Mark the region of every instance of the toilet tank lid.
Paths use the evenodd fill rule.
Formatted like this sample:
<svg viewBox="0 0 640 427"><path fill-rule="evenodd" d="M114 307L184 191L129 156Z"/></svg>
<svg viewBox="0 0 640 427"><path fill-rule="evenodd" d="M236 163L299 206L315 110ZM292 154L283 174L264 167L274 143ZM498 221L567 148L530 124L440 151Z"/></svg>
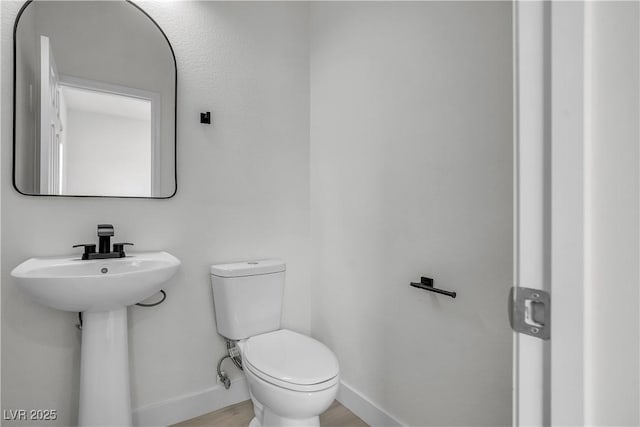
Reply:
<svg viewBox="0 0 640 427"><path fill-rule="evenodd" d="M211 265L209 274L220 277L238 277L249 276L282 272L286 270L286 265L284 261L280 259L264 259L262 260L254 260L241 262L222 264Z"/></svg>

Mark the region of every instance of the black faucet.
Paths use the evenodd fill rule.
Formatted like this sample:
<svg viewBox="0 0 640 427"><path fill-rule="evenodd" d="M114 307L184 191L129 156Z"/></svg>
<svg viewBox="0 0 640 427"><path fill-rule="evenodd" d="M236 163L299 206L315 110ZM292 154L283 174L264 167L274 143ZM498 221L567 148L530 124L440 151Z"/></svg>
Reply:
<svg viewBox="0 0 640 427"><path fill-rule="evenodd" d="M83 260L115 258L121 258L126 256L124 249L124 246L129 245L133 245L133 243L113 243L113 252L111 249L110 239L114 234L114 227L110 224L98 224L97 229L97 233L99 240L99 250L96 254L96 244L77 244L72 247L84 247L84 252L82 256Z"/></svg>
<svg viewBox="0 0 640 427"><path fill-rule="evenodd" d="M101 254L105 254L111 252L110 243L110 239L114 234L114 230L113 225L109 224L97 224L97 235L99 239L99 248L98 252Z"/></svg>

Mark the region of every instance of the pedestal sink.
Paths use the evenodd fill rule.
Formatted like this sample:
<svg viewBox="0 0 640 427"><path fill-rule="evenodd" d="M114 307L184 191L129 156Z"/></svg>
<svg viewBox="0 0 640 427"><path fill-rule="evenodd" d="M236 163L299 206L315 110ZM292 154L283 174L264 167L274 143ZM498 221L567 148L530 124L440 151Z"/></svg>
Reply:
<svg viewBox="0 0 640 427"><path fill-rule="evenodd" d="M142 252L128 255L124 258L97 260L82 260L78 257L61 257L31 258L16 267L10 274L16 279L16 285L40 304L66 311L83 312L79 415L79 426L128 426L132 425L129 378L127 324L127 307L151 296L159 291L164 283L174 275L182 262L167 252Z"/></svg>

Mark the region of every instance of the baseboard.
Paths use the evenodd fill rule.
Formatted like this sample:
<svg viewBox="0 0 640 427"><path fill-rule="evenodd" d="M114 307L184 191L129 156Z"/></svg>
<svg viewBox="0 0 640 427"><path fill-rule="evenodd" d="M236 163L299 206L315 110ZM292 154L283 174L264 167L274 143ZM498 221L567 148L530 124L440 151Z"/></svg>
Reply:
<svg viewBox="0 0 640 427"><path fill-rule="evenodd" d="M404 425L398 419L382 409L365 396L343 381L341 381L337 399L340 403L372 427L400 427Z"/></svg>
<svg viewBox="0 0 640 427"><path fill-rule="evenodd" d="M164 427L206 414L249 399L248 387L244 376L232 381L231 389L226 390L221 384L198 392L188 394L138 408L133 411L133 425L144 427ZM337 399L344 406L372 427L401 427L404 425L398 419L382 409L347 383L341 381Z"/></svg>
<svg viewBox="0 0 640 427"><path fill-rule="evenodd" d="M138 408L133 411L133 422L134 426L164 427L196 417L249 399L249 394L246 381L244 376L232 381L230 390L226 390L221 384L198 392L188 394Z"/></svg>

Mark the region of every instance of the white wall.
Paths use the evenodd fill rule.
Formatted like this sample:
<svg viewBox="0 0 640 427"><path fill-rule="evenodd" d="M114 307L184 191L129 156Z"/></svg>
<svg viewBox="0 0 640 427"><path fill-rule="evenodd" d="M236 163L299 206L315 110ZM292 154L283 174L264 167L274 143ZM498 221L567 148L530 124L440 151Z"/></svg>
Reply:
<svg viewBox="0 0 640 427"><path fill-rule="evenodd" d="M511 4L504 2L385 2L377 3L313 3L311 11L311 136L312 314L311 333L337 352L343 380L407 425L509 425L511 421L511 336L506 313L506 300L512 277L512 116ZM436 286L459 292L455 300L407 286L423 274L434 278Z"/></svg>
<svg viewBox="0 0 640 427"><path fill-rule="evenodd" d="M589 425L640 425L640 350L638 346L640 335L640 318L637 310L640 297L640 226L640 151L640 5L636 2L595 2L589 5L588 24L590 31L590 77L586 89L590 95L589 130L590 134L587 181L589 219L586 227L590 239L587 247L588 267L589 304L586 308L588 364L586 370L586 420Z"/></svg>
<svg viewBox="0 0 640 427"><path fill-rule="evenodd" d="M64 168L66 175L66 187L65 194L82 195L96 194L149 197L151 193L151 121L90 111L76 110L68 110L65 144Z"/></svg>
<svg viewBox="0 0 640 427"><path fill-rule="evenodd" d="M142 4L168 34L176 53L178 68L178 153L179 192L169 200L139 200L27 197L17 194L11 185L11 157L12 27L21 2L2 2L2 143L1 152L3 179L1 185L2 225L2 408L58 408L60 419L47 425L70 425L76 421L79 362L79 335L75 327L76 315L42 307L19 294L8 272L27 257L71 253L73 244L94 241L96 223L114 223L117 239L136 243L135 250L165 249L184 261L179 273L171 282L166 303L151 309L136 307L129 310L132 387L134 408L215 386L215 364L224 351L223 341L216 334L208 272L209 263L259 257L280 256L288 262L284 320L287 327L302 331L309 331L308 270L309 195L309 76L306 4L270 3L160 2ZM213 126L199 124L200 111L212 111ZM240 375L232 369L227 369L235 377Z"/></svg>

